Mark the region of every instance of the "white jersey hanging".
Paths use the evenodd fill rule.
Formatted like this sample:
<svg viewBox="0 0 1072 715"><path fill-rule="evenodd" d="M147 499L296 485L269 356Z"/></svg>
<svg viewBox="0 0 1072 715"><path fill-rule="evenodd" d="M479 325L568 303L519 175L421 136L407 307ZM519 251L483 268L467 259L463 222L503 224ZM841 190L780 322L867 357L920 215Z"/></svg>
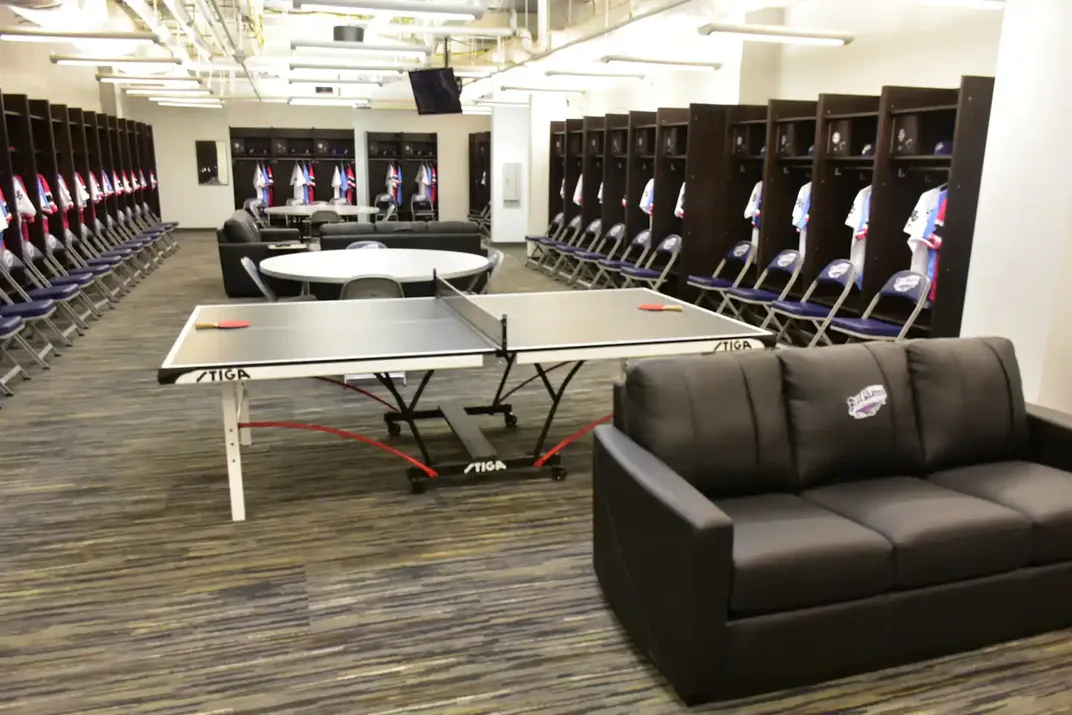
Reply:
<svg viewBox="0 0 1072 715"><path fill-rule="evenodd" d="M295 163L289 183L293 188L293 198L301 203L305 203L305 188L307 181L299 163Z"/></svg>
<svg viewBox="0 0 1072 715"><path fill-rule="evenodd" d="M806 243L809 217L812 185L811 182L808 182L799 189L792 213L792 220L793 226L799 231L798 252L802 258L805 256Z"/></svg>
<svg viewBox="0 0 1072 715"><path fill-rule="evenodd" d="M650 216L653 212L654 196L654 179L649 179L644 188L639 204L639 206L644 213Z"/></svg>
<svg viewBox="0 0 1072 715"><path fill-rule="evenodd" d="M419 198L426 199L430 195L429 190L431 182L430 175L427 165L422 164L418 172L416 181L417 185L417 195Z"/></svg>
<svg viewBox="0 0 1072 715"><path fill-rule="evenodd" d="M574 204L579 206L582 204L583 196L583 174L578 176L578 178L573 193L572 200Z"/></svg>
<svg viewBox="0 0 1072 715"><path fill-rule="evenodd" d="M343 178L337 165L333 171L331 185L333 189L333 198L338 199L342 197L343 187Z"/></svg>
<svg viewBox="0 0 1072 715"><path fill-rule="evenodd" d="M849 259L855 270L857 287L861 287L866 255L866 248L869 218L869 210L872 187L868 185L859 191L854 199L852 207L845 221L845 225L852 229L852 237L850 247Z"/></svg>
<svg viewBox="0 0 1072 715"><path fill-rule="evenodd" d="M563 178L560 185L560 198L564 199L565 197L565 178Z"/></svg>
<svg viewBox="0 0 1072 715"><path fill-rule="evenodd" d="M683 203L685 195L686 185L684 181L680 187L675 208L674 215L679 218L683 218L684 214Z"/></svg>
<svg viewBox="0 0 1072 715"><path fill-rule="evenodd" d="M922 240L932 234L942 188L935 188L924 193L920 196L910 217L903 230L908 236L907 243L912 254L910 268L914 272L926 275L929 258L928 245Z"/></svg>
<svg viewBox="0 0 1072 715"><path fill-rule="evenodd" d="M763 182L761 181L755 184L751 193L743 214L744 218L751 221L753 228L751 238L751 242L753 250L758 249Z"/></svg>
<svg viewBox="0 0 1072 715"><path fill-rule="evenodd" d="M598 189L597 198L598 201L601 205L603 202L603 188L604 184L601 182Z"/></svg>

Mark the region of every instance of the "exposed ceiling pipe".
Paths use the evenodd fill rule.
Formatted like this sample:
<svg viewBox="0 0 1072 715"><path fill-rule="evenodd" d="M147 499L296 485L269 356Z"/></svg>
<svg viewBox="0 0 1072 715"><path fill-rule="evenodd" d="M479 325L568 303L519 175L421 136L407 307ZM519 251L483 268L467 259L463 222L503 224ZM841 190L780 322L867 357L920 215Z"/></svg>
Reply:
<svg viewBox="0 0 1072 715"><path fill-rule="evenodd" d="M550 18L547 12L549 4L548 0L537 0L539 40L540 51L520 61L494 71L489 77L493 77L503 72L520 67L532 62L548 58L558 52L608 35L641 20L647 19L668 11L694 2L694 0L673 0L663 5L640 13L606 26L599 30L570 40L557 47L550 48Z"/></svg>
<svg viewBox="0 0 1072 715"><path fill-rule="evenodd" d="M247 58L240 48L240 46L235 40L227 26L217 0L201 0L208 4L211 9L220 20L220 26L226 38L227 44L224 49L229 49L232 59L241 66L248 79L253 90L257 97L262 98L253 75L246 66ZM210 13L206 13L206 20L210 23L210 27L213 27L214 19Z"/></svg>

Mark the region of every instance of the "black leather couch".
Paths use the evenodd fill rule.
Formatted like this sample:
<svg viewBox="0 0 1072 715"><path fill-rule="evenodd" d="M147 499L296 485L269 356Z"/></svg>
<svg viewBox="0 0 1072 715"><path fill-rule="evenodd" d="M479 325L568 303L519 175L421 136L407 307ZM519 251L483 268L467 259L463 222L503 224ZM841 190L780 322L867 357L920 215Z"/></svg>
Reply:
<svg viewBox="0 0 1072 715"><path fill-rule="evenodd" d="M217 231L219 257L225 292L231 298L252 298L263 296L240 263L242 257L249 256L257 266L263 260L280 252L304 250L299 229L260 227L246 210L238 210L233 213ZM281 296L293 296L300 292L301 285L295 282L278 280L263 275L266 282Z"/></svg>
<svg viewBox="0 0 1072 715"><path fill-rule="evenodd" d="M482 235L478 225L465 221L402 222L383 221L374 224L353 222L325 224L320 227L321 245L323 250L344 249L355 241L376 240L391 248L402 248L432 250L445 250L487 255L481 243Z"/></svg>
<svg viewBox="0 0 1072 715"><path fill-rule="evenodd" d="M594 461L594 565L605 599L628 634L687 703L770 691L967 650L1072 625L1072 416L1025 404L1012 344L1003 339L943 339L639 362L616 393L616 424L596 429Z"/></svg>

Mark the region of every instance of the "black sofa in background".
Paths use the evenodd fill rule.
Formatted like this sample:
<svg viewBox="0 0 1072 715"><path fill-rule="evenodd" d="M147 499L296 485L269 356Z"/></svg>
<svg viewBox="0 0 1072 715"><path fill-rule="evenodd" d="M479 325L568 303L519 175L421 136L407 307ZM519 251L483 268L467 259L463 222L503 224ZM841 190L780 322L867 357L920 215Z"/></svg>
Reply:
<svg viewBox="0 0 1072 715"><path fill-rule="evenodd" d="M616 424L596 428L594 462L594 566L606 601L631 639L688 703L766 692L981 647L1072 625L1072 416L1025 405L1012 344L1003 339L938 339L640 362L631 368L616 395Z"/></svg>
<svg viewBox="0 0 1072 715"><path fill-rule="evenodd" d="M343 250L354 241L376 240L390 248L407 248L464 252L487 256L486 249L482 246L479 226L470 222L447 221L443 222L381 222L376 224L352 222L326 224L320 227L321 250ZM235 212L217 231L219 255L225 291L231 298L258 298L262 295L240 264L241 257L248 256L258 267L262 260L281 253L304 249L298 228L260 228L249 213L243 210ZM263 276L270 287L281 297L297 295L301 288L300 283ZM310 291L320 299L335 299L341 286L312 284ZM431 286L405 285L407 295L432 295ZM461 289L470 288L471 278L454 282ZM484 284L481 278L474 288L479 291Z"/></svg>

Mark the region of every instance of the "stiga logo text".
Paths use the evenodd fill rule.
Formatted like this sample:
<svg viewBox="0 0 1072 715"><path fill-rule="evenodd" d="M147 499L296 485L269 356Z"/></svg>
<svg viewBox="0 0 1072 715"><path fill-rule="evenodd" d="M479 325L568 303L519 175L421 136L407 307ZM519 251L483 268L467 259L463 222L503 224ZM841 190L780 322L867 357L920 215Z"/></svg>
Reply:
<svg viewBox="0 0 1072 715"><path fill-rule="evenodd" d="M465 474L474 473L488 473L506 470L507 467L503 461L485 461L481 462L473 462L467 465L464 471Z"/></svg>
<svg viewBox="0 0 1072 715"><path fill-rule="evenodd" d="M750 350L755 348L751 340L741 339L739 340L726 340L719 343L715 344L713 352L724 352Z"/></svg>
<svg viewBox="0 0 1072 715"><path fill-rule="evenodd" d="M242 369L225 368L217 370L207 370L200 373L195 382L211 382L234 381L250 379L250 374L246 371Z"/></svg>

